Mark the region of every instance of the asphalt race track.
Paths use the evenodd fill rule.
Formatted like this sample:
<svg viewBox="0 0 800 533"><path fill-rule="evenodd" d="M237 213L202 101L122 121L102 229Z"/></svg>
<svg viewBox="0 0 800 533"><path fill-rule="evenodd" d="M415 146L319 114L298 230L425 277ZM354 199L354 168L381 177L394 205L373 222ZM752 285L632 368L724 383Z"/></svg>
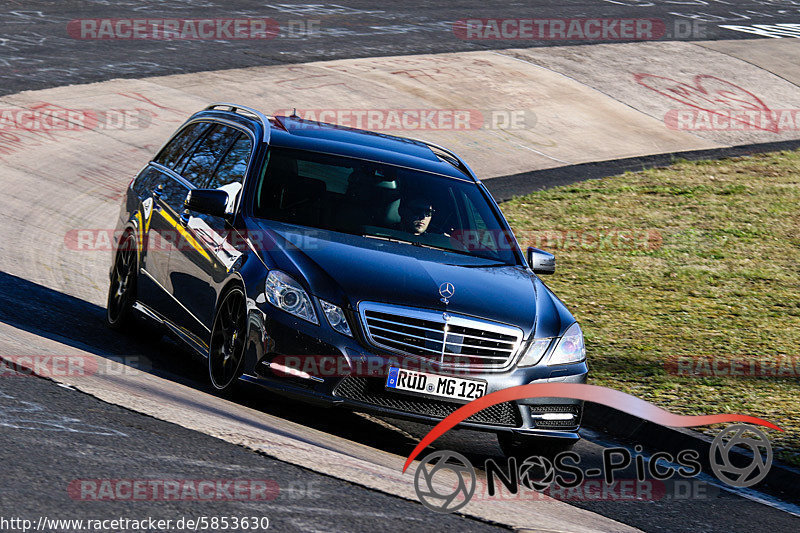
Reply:
<svg viewBox="0 0 800 533"><path fill-rule="evenodd" d="M107 279L86 279L86 287L55 288L67 269L56 249L48 249L48 211L57 202L43 190L36 212L5 212L1 215L27 227L26 235L0 241L6 271L0 268L0 356L85 354L106 361L117 370L86 386L102 392L87 394L58 376L51 380L0 368L0 531L20 531L1 519L110 519L119 517L169 519L230 516L269 517L269 528L281 531L484 531L515 528L529 531L739 531L753 528L786 531L800 530L800 510L796 494L733 490L706 473L686 485L667 481L655 497L503 502L499 512L487 501L478 513L443 515L427 511L413 496L413 475L400 475L402 463L429 428L418 424L296 403L244 382L230 397L215 397L207 383L205 363L166 337L130 337L109 330L102 324L105 311L92 296L105 287ZM755 39L758 35L719 27L792 24L800 20L800 1L623 0L508 3L502 6L467 0L439 6L413 0L377 7L366 1L306 4L205 0L104 0L8 1L0 13L0 95L108 80L348 58L471 51L510 47L508 41L470 41L453 37L453 20L484 17L595 18L624 17L662 19L667 30L696 28L682 40ZM75 18L268 17L278 21L282 33L266 41L113 41L75 39L66 28ZM247 480L267 483L266 498L207 502L190 500L94 501L74 489L81 480ZM487 459L503 460L494 436L461 430L436 442L434 448L460 451L477 466ZM601 466L604 447L637 445L588 430L576 448L586 469ZM96 213L65 198L62 203L73 227L97 227ZM360 480L356 470L326 462L337 457L372 468ZM561 40L511 43L515 46L589 45L584 42ZM44 527L45 531L78 531L74 526ZM12 199L32 192L1 190ZM631 467L621 474L624 479L637 477ZM108 200L103 209L117 208L116 200ZM0 176L13 170L2 165Z"/></svg>
<svg viewBox="0 0 800 533"><path fill-rule="evenodd" d="M755 26L798 22L800 7L794 0L584 0L512 2L495 6L473 0L437 4L416 0L376 6L364 1L343 1L332 4L301 4L237 0L222 2L207 0L144 1L76 0L33 1L9 0L0 18L0 95L26 90L120 78L135 78L168 74L348 58L480 50L509 47L509 40L466 40L455 38L452 22L467 18L495 17L580 18L652 18L664 21L664 39L689 40L745 39L759 37L751 33L723 28L719 25ZM66 29L70 21L83 18L144 18L175 17L192 18L221 17L268 17L279 23L281 31L274 39L254 41L124 41L82 40L71 36ZM584 43L559 39L533 42L518 41L520 46L545 46ZM625 42L623 37L604 42Z"/></svg>

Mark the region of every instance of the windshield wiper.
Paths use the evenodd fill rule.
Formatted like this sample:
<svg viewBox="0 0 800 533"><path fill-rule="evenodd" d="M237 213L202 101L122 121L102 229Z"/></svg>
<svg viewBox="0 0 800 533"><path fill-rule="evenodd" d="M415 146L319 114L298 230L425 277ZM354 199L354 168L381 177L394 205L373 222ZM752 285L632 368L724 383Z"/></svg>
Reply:
<svg viewBox="0 0 800 533"><path fill-rule="evenodd" d="M473 256L468 252L454 250L449 248L426 244L415 241L395 238L387 236L370 234L363 234L362 236L364 237L388 241L395 243L407 244L419 247L444 251Z"/></svg>
<svg viewBox="0 0 800 533"><path fill-rule="evenodd" d="M497 268L502 267L515 266L516 265L511 265L507 263L501 262L494 262L489 264L467 264L469 265L461 264L451 264L451 266L457 266L465 268ZM471 256L474 257L479 257L482 259L486 259L492 261L492 260L478 256Z"/></svg>
<svg viewBox="0 0 800 533"><path fill-rule="evenodd" d="M421 244L413 241L395 238L387 236L382 235L366 234L361 234L362 237L370 238L375 239L404 244L408 244L416 246L422 246Z"/></svg>
<svg viewBox="0 0 800 533"><path fill-rule="evenodd" d="M431 249L444 251L456 254L469 256L469 257L485 259L493 262L494 260L475 255L467 251L459 250L438 246L402 239L382 235L366 234L362 234L363 237L376 239L391 242L411 245ZM487 265L456 265L474 268L508 266L506 263L500 261Z"/></svg>

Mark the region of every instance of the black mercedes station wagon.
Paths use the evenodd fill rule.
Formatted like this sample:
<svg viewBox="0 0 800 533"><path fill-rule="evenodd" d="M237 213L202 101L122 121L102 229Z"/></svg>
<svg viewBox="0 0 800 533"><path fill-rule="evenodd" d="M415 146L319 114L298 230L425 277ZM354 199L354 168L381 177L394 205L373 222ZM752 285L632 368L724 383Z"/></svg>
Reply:
<svg viewBox="0 0 800 533"><path fill-rule="evenodd" d="M537 276L554 272L553 255L530 247L524 255L496 203L462 158L431 143L285 116L269 117L255 110L234 104L213 104L190 118L128 186L119 216L106 319L111 328L137 328L141 317L154 321L207 359L210 381L216 389L226 390L241 378L301 400L434 424L474 398L516 385L551 382L585 383L588 370L582 331L568 310ZM565 449L577 441L583 403L565 399L532 399L498 404L469 417L460 427L496 432L505 453Z"/></svg>

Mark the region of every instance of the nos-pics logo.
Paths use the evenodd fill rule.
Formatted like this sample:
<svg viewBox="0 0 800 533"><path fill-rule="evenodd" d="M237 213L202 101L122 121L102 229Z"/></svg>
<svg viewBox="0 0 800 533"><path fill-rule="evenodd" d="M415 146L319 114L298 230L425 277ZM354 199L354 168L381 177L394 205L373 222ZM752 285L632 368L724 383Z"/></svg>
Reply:
<svg viewBox="0 0 800 533"><path fill-rule="evenodd" d="M766 434L755 427L744 424L735 424L728 427L717 435L711 445L709 453L709 462L714 473L722 482L734 487L750 487L763 480L771 468L773 457L772 447ZM476 493L477 477L476 470L467 458L453 451L443 450L428 454L420 463L416 471L414 480L416 493L421 503L433 511L443 513L451 513L465 507ZM530 482L525 471L520 474L520 479L527 488L543 492L555 481L552 475ZM741 454L732 458L732 451L735 446L743 447L752 453L749 464ZM535 462L539 458L534 456L523 462L519 467L527 469L537 466Z"/></svg>

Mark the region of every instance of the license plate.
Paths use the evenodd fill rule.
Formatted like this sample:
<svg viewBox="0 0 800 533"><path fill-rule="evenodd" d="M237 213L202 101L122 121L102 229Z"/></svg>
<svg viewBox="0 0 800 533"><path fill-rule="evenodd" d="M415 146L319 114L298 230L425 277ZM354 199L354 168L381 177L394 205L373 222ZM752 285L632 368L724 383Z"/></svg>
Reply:
<svg viewBox="0 0 800 533"><path fill-rule="evenodd" d="M478 398L486 394L487 385L485 381L445 376L390 367L386 383L386 388L400 391L404 391L445 398L468 401Z"/></svg>

